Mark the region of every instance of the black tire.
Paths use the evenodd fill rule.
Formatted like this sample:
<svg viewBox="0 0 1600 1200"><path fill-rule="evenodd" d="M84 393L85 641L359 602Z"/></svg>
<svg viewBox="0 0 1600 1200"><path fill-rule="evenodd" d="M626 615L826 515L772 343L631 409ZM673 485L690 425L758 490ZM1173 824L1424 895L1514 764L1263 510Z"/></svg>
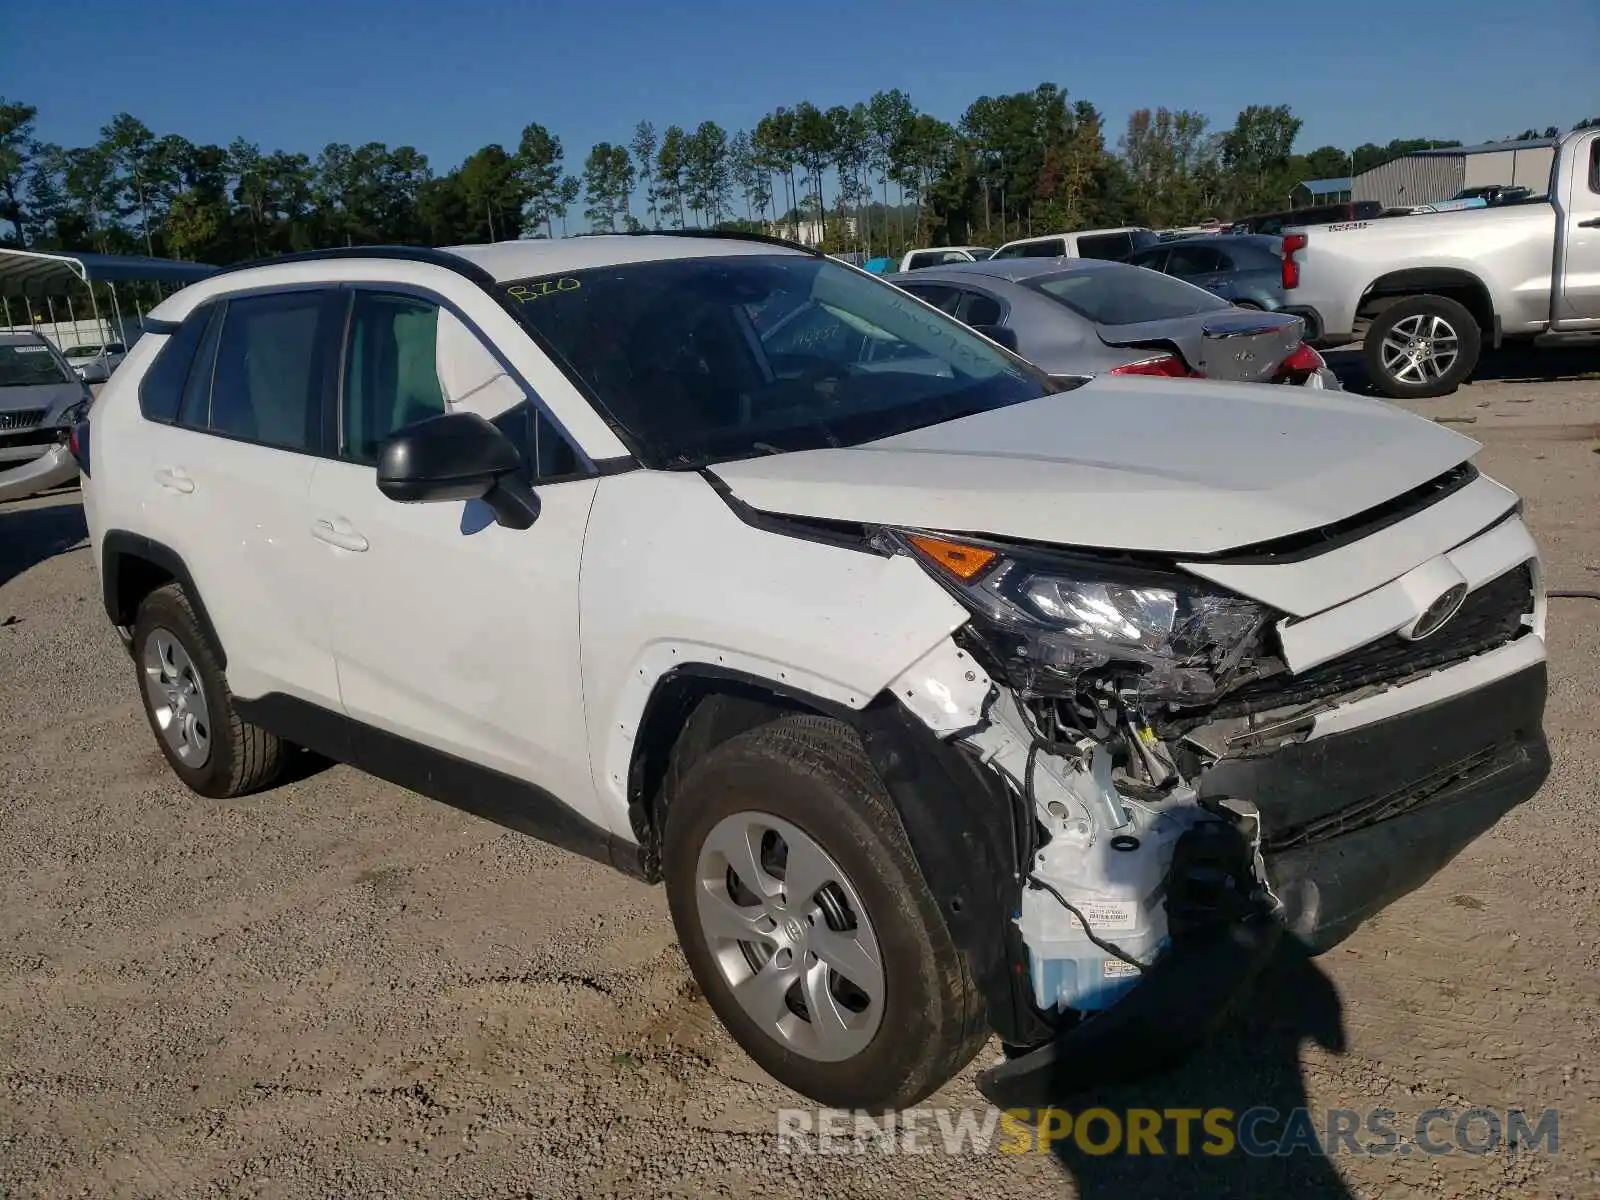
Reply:
<svg viewBox="0 0 1600 1200"><path fill-rule="evenodd" d="M1481 332L1473 315L1458 302L1442 296L1421 295L1401 299L1388 306L1374 318L1366 333L1363 344L1364 361L1371 384L1382 395L1397 399L1413 399L1443 396L1454 392L1471 374L1477 364L1481 349ZM1384 341L1400 322L1419 315L1437 318L1450 328L1457 340L1457 357L1445 372L1424 382L1402 379L1384 364Z"/></svg>
<svg viewBox="0 0 1600 1200"><path fill-rule="evenodd" d="M795 714L747 731L712 749L683 775L668 774L662 870L678 939L698 984L725 1027L752 1059L780 1083L826 1107L876 1110L909 1106L937 1089L969 1063L989 1037L984 1005L916 863L892 803L853 730L837 720ZM702 927L695 899L700 851L710 832L724 818L751 811L782 819L811 837L841 868L859 896L880 946L885 986L880 1022L870 1041L854 1056L826 1063L793 1051L746 1012L717 964Z"/></svg>
<svg viewBox="0 0 1600 1200"><path fill-rule="evenodd" d="M1258 311L1264 311L1262 305L1256 302L1249 300L1236 300L1232 302L1235 308Z"/></svg>
<svg viewBox="0 0 1600 1200"><path fill-rule="evenodd" d="M132 652L140 674L140 692L149 725L158 745L176 775L193 791L208 798L230 799L270 786L280 775L290 749L279 737L243 720L237 712L215 647L201 626L181 586L173 582L153 591L141 602L133 625ZM202 763L184 763L163 733L144 678L147 645L157 630L173 637L188 657L195 682L203 694L209 719L209 754Z"/></svg>

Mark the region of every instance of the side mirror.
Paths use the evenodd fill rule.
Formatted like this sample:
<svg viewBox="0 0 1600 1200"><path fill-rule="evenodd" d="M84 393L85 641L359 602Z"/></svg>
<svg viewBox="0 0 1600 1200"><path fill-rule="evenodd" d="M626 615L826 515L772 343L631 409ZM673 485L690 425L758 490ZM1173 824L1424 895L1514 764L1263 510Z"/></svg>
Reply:
<svg viewBox="0 0 1600 1200"><path fill-rule="evenodd" d="M478 413L454 412L430 417L400 429L383 442L378 454L377 479L378 489L389 499L403 503L427 503L481 500L493 510L499 525L525 530L539 516L539 498L515 476L524 463L520 452L507 436Z"/></svg>
<svg viewBox="0 0 1600 1200"><path fill-rule="evenodd" d="M997 325L972 325L972 329L1000 345L1013 353L1018 353L1019 344L1015 331L1008 327Z"/></svg>

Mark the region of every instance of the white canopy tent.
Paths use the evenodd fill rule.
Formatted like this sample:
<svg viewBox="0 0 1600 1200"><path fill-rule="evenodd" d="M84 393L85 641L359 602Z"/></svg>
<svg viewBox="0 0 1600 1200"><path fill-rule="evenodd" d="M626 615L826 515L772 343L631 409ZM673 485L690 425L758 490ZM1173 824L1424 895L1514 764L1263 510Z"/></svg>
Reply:
<svg viewBox="0 0 1600 1200"><path fill-rule="evenodd" d="M81 326L89 324L91 341L132 341L144 314L144 284L159 297L213 273L218 269L207 264L149 257L61 251L37 251L0 247L0 304L3 308L4 327L37 329L48 322L55 341L62 347L85 340ZM129 336L129 321L123 314L122 300L131 290L134 335ZM83 300L86 292L89 310L81 321L73 299ZM101 285L110 302L103 311L96 285ZM58 306L64 306L67 320L62 322ZM113 319L117 334L109 332Z"/></svg>

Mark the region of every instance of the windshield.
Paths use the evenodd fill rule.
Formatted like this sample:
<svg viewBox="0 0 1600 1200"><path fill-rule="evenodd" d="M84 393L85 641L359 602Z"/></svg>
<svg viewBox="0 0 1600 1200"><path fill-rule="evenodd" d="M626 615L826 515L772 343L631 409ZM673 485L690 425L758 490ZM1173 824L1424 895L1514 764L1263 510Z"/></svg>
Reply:
<svg viewBox="0 0 1600 1200"><path fill-rule="evenodd" d="M66 382L68 378L63 369L44 344L32 344L0 343L0 387L15 387L45 385Z"/></svg>
<svg viewBox="0 0 1600 1200"><path fill-rule="evenodd" d="M995 252L994 248L980 247L973 247L968 249L973 261L985 261L994 256Z"/></svg>
<svg viewBox="0 0 1600 1200"><path fill-rule="evenodd" d="M1099 325L1122 325L1169 319L1232 308L1230 302L1202 289L1152 270L1131 265L1102 267L1027 279L1025 283Z"/></svg>
<svg viewBox="0 0 1600 1200"><path fill-rule="evenodd" d="M897 288L822 258L792 254L740 254L624 264L509 282L504 290L527 324L587 387L646 465L683 467L760 454L856 444L1035 398L1052 389L1045 379L958 323L907 296Z"/></svg>
<svg viewBox="0 0 1600 1200"><path fill-rule="evenodd" d="M68 359L84 359L96 357L100 352L100 346L84 346L80 345L69 348L63 352Z"/></svg>

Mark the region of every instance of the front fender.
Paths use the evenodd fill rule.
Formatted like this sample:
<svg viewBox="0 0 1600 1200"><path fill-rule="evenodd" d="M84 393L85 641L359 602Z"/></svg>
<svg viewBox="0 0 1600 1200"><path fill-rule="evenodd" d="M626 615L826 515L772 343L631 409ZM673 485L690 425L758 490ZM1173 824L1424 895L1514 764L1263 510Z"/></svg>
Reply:
<svg viewBox="0 0 1600 1200"><path fill-rule="evenodd" d="M968 619L967 611L909 559L777 531L770 523L748 523L697 473L629 472L600 481L586 538L581 583L584 700L594 784L610 827L620 837L634 837L628 812L630 768L636 739L653 692L668 675L693 667L764 682L777 694L815 698L823 706L858 711Z"/></svg>

